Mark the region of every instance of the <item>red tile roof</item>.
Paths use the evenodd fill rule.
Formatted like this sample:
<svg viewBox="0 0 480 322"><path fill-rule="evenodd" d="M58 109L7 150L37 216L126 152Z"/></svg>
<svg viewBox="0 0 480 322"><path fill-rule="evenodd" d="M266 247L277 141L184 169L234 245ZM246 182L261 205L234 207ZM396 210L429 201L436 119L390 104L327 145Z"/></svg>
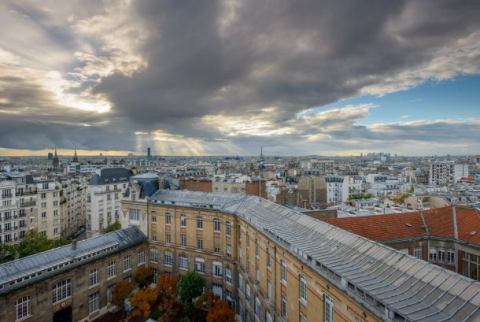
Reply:
<svg viewBox="0 0 480 322"><path fill-rule="evenodd" d="M356 234L375 241L382 241L405 240L416 238L432 236L448 238L455 238L453 206L418 212L368 216L349 218L323 219L323 221ZM467 207L457 206L456 210L458 238L465 241L480 244L480 212L476 209ZM474 234L469 233L473 231L477 232Z"/></svg>

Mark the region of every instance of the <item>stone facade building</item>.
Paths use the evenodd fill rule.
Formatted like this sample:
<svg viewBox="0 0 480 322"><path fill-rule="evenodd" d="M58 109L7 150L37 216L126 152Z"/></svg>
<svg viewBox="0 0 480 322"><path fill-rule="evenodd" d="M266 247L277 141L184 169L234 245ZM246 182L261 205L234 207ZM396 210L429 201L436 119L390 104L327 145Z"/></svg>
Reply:
<svg viewBox="0 0 480 322"><path fill-rule="evenodd" d="M110 306L111 291L115 283L123 279L130 279L137 268L145 265L147 256L146 245L147 238L136 226L82 241L0 265L0 322L23 321L78 321L82 322L91 321L106 313Z"/></svg>

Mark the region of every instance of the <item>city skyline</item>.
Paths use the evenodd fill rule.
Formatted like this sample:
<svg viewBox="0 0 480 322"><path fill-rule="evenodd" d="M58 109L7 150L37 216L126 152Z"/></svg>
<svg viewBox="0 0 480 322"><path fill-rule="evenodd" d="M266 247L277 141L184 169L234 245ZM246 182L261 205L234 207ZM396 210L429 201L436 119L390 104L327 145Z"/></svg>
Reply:
<svg viewBox="0 0 480 322"><path fill-rule="evenodd" d="M5 32L0 37L0 156L45 155L56 147L66 156L76 146L80 155L122 156L129 153L144 154L150 146L154 155L258 155L262 145L266 155L293 156L307 155L346 156L377 151L409 156L430 155L474 155L479 153L480 100L480 23L476 17L480 4L473 2L401 1L387 4L373 0L368 7L359 3L312 2L297 6L287 1L277 2L230 1L202 2L76 1L69 2L45 1L41 5L28 1L7 1L0 4L0 24Z"/></svg>

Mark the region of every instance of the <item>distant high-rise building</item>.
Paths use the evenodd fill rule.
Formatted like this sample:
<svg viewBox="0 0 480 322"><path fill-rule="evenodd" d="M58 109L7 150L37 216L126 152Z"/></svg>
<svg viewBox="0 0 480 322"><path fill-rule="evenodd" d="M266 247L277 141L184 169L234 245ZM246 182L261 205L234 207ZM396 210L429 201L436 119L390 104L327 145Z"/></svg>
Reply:
<svg viewBox="0 0 480 322"><path fill-rule="evenodd" d="M151 149L149 146L147 149L147 158L150 159L151 157Z"/></svg>
<svg viewBox="0 0 480 322"><path fill-rule="evenodd" d="M54 154L50 152L51 153L48 153L47 161L48 159L48 161L52 161L54 157L53 155Z"/></svg>

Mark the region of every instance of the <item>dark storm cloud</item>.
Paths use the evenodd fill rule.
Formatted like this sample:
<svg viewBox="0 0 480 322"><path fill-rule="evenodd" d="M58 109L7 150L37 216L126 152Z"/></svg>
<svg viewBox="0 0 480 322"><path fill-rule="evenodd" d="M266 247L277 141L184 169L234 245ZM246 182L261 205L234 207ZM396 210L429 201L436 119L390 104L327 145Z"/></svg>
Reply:
<svg viewBox="0 0 480 322"><path fill-rule="evenodd" d="M89 34L88 40L77 38L78 28L61 29L62 19L53 18L49 11L17 3L11 9L37 20L43 33L73 53L91 47L101 59L95 71L106 67L108 58L122 56L122 45L145 61L145 65L131 73L124 72L126 61L122 61L103 74L98 71L86 72L89 63L68 61L68 66L77 65L76 73L88 80L67 91L82 91L92 85L92 95L101 95L113 104L111 111L103 114L67 109L41 89L12 81L7 91L0 92L0 99L6 94L1 122L2 147L39 149L72 141L91 149L135 149L139 147L134 132L144 132L141 138L150 143L149 133L158 131L179 138L190 138L208 143L229 141L245 152L248 145L276 144L281 148L300 140L304 143L304 154L308 154L307 140L308 136L321 135L330 140L335 148L352 149L359 146L351 138L363 137L367 143L360 148L379 145L388 138L396 140L436 140L445 135L438 129L442 126L457 131L461 123L435 123L384 125L383 129L357 125L357 121L368 116L368 111L342 119L343 110L324 119L311 121L315 126L306 126L305 120L299 120L297 114L309 108L320 106L365 93L383 94L415 86L431 78L451 78L460 73L470 74L480 64L480 57L473 55L458 58L462 65L438 64L438 59L465 46L462 42L480 31L480 1L328 1L247 0L243 1L153 1L132 1L126 18L110 8L121 5L115 1L98 4L87 10L82 2L59 8L62 16L75 15L77 6L81 8L82 31ZM296 128L281 134L267 136L247 131L229 135L228 131L235 131L228 118L242 122L242 118L251 122L261 120L279 129L289 127ZM119 31L118 39L105 40L110 30ZM37 123L27 127L25 116L28 112ZM479 124L465 122L469 130ZM122 36L133 40L124 45ZM421 67L423 73L408 73ZM112 28L111 20L121 22ZM15 125L22 126L23 131L15 130ZM219 116L214 124L210 116ZM22 118L11 111L21 111Z"/></svg>

